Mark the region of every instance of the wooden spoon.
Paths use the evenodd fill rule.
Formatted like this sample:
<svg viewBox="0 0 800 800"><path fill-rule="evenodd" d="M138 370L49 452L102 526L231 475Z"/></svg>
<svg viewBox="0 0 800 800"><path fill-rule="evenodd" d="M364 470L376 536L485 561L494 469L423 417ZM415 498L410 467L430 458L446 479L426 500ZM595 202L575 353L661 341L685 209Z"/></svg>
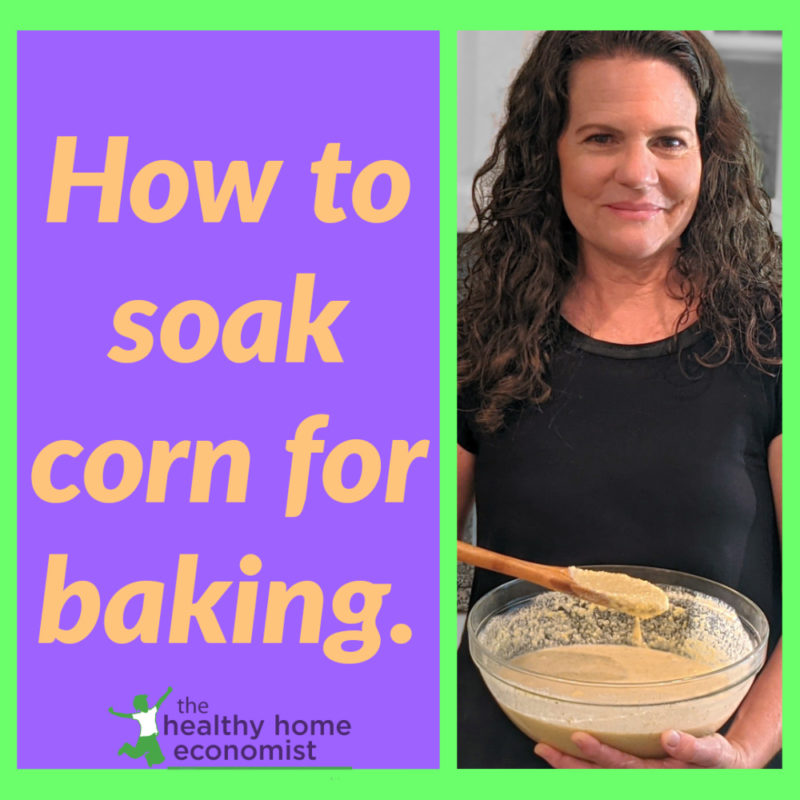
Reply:
<svg viewBox="0 0 800 800"><path fill-rule="evenodd" d="M646 581L634 578L623 573L611 573L593 570L585 570L574 567L559 567L539 564L518 559L458 541L457 552L459 561L524 580L556 591L568 593L597 604L642 618L649 618L665 612L669 606L668 597L660 588Z"/></svg>

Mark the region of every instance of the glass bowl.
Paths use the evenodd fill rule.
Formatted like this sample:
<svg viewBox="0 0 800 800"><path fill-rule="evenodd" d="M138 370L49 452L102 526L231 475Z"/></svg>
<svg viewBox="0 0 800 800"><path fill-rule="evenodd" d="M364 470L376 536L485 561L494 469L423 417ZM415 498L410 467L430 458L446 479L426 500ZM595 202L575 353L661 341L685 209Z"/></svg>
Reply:
<svg viewBox="0 0 800 800"><path fill-rule="evenodd" d="M576 731L586 731L605 743L639 757L664 757L659 734L671 728L702 736L716 732L737 709L765 660L769 624L761 610L745 596L716 582L685 573L658 568L604 565L585 568L623 572L659 585L670 597L670 609L660 616L639 622L645 646L695 659L704 663L702 673L679 679L638 682L581 679L545 674L514 664L514 659L544 648L573 645L633 645L637 635L634 617L514 579L483 596L471 610L467 620L470 654L492 696L515 725L534 741L548 744L576 756L582 755L569 736Z"/></svg>

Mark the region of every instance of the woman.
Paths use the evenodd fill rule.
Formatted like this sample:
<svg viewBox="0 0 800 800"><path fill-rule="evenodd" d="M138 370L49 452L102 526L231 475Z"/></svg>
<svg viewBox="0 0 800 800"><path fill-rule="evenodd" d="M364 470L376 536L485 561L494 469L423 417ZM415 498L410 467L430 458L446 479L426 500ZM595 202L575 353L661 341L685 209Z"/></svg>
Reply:
<svg viewBox="0 0 800 800"><path fill-rule="evenodd" d="M742 110L729 90L721 60L705 38L696 32L572 32L545 32L510 88L506 121L473 186L478 228L465 239L461 254L470 266L459 311L459 527L477 499L479 544L521 558L552 564L626 563L665 567L702 575L738 589L764 609L771 626L770 658L725 734L699 738L667 730L661 739L669 758L644 761L605 746L586 734L575 734L582 760L538 744L535 753L492 702L462 643L459 653L459 767L762 767L780 750L781 712L779 511L780 507L779 242L769 222L770 202L759 182L759 159ZM504 579L478 570L473 586L472 602Z"/></svg>

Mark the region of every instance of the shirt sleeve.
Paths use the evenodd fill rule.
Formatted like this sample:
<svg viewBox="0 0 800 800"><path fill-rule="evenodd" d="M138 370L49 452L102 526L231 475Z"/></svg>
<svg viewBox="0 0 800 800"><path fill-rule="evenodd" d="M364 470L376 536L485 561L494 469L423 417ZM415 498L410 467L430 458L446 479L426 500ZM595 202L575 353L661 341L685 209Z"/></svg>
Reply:
<svg viewBox="0 0 800 800"><path fill-rule="evenodd" d="M474 409L476 402L472 393L468 391L459 392L458 398L457 421L457 440L459 445L472 454L477 454L479 450L479 435L474 423Z"/></svg>
<svg viewBox="0 0 800 800"><path fill-rule="evenodd" d="M779 371L775 384L775 392L776 394L774 406L775 410L775 414L772 439L782 434L782 367L779 367Z"/></svg>
<svg viewBox="0 0 800 800"><path fill-rule="evenodd" d="M773 387L775 394L773 405L774 413L772 429L772 435L770 441L782 433L782 364L777 367L777 375L773 382ZM778 355L782 356L782 319L779 319L776 324L778 337Z"/></svg>

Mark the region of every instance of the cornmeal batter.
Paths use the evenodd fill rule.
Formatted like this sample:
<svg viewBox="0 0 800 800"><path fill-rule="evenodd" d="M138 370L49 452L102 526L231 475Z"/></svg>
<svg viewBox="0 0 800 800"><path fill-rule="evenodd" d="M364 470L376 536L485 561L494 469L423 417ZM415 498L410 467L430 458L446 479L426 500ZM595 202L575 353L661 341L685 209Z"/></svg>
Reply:
<svg viewBox="0 0 800 800"><path fill-rule="evenodd" d="M575 593L587 600L609 608L629 614L640 619L647 619L666 612L669 607L669 600L664 591L650 582L635 578L623 573L614 573L602 571L581 569L573 566L568 568Z"/></svg>
<svg viewBox="0 0 800 800"><path fill-rule="evenodd" d="M704 663L673 653L641 647L632 647L624 645L574 645L547 648L519 656L511 661L512 666L547 675L573 680L596 682L606 682L641 683L673 680L707 672L710 668Z"/></svg>
<svg viewBox="0 0 800 800"><path fill-rule="evenodd" d="M503 710L517 727L537 742L544 742L573 755L582 755L569 737L574 731L584 731L623 751L644 757L656 757L665 755L660 743L661 731L675 726L671 705L686 698L686 686L680 683L641 688L643 692L652 693L652 704L631 705L630 685L674 681L711 672L715 668L703 662L665 651L626 645L572 645L546 648L518 656L509 663L511 667L538 673L530 676L517 672L514 679L518 687L530 687L533 694L526 694L522 703L517 703L519 689L497 686L494 693ZM711 733L723 724L739 700L730 698L730 692L743 695L747 686L725 688L728 682L722 676L711 675L703 680L704 695L687 707L680 720L680 729L699 736ZM563 700L547 696L552 689L546 676L584 682L562 694Z"/></svg>

